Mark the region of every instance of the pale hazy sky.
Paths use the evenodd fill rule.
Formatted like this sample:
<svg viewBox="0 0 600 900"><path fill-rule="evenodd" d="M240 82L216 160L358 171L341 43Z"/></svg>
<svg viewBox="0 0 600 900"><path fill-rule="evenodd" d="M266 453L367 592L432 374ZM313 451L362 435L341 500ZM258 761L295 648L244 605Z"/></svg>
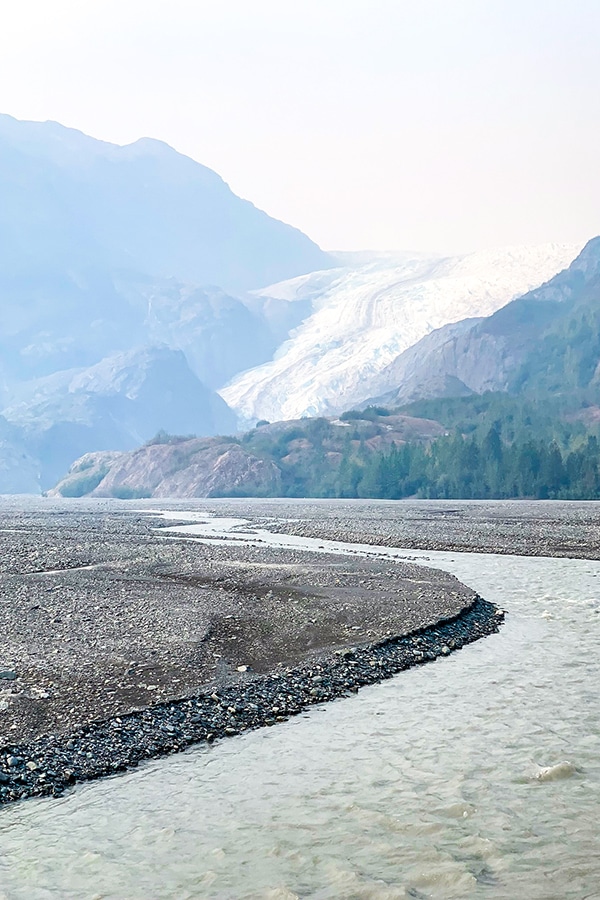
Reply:
<svg viewBox="0 0 600 900"><path fill-rule="evenodd" d="M512 243L585 240L600 231L600 0L214 0L2 0L0 20L0 112L37 120L53 119L106 140L124 144L145 135L159 138L219 172L235 191L273 215L303 229L326 249L431 249L449 251Z"/></svg>

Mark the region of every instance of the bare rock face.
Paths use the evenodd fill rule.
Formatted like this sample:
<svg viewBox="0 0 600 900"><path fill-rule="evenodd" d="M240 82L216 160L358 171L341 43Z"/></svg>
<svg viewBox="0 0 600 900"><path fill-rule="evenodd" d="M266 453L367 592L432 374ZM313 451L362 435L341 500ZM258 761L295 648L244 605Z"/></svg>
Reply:
<svg viewBox="0 0 600 900"><path fill-rule="evenodd" d="M205 497L259 495L269 496L277 493L281 483L281 472L272 461L260 459L244 450L240 445L234 443L217 445L213 443L193 454L187 467L164 478L154 491L152 496L163 497Z"/></svg>
<svg viewBox="0 0 600 900"><path fill-rule="evenodd" d="M115 497L125 499L145 497L214 497L224 495L276 495L281 483L281 472L272 461L259 459L228 438L207 439L173 440L169 442L146 445L131 453L103 453L87 454L74 464L67 475L48 495L55 496L76 496Z"/></svg>
<svg viewBox="0 0 600 900"><path fill-rule="evenodd" d="M382 378L392 389L364 403L399 405L418 399L523 389L526 379L520 377L521 368L539 352L540 342L545 332L587 305L592 310L597 307L600 284L600 236L589 242L572 264L549 281L503 307L489 317L464 320L455 324L447 325L430 334L401 354L389 365Z"/></svg>

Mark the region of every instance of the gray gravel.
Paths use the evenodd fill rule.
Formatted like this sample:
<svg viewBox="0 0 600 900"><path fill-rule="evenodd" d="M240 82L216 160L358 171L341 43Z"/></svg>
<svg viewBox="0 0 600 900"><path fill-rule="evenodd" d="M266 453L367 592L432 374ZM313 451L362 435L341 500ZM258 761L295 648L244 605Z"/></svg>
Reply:
<svg viewBox="0 0 600 900"><path fill-rule="evenodd" d="M454 618L403 637L388 639L362 647L346 648L321 655L310 663L259 676L247 673L236 683L229 682L216 689L208 689L191 698L162 703L122 716L82 726L66 734L46 734L28 742L0 747L0 804L38 795L59 795L71 785L135 767L141 761L179 751L195 743L213 741L286 720L312 705L343 697L365 685L374 684L412 666L425 664L459 649L468 643L496 632L504 618L502 612L479 597L467 609Z"/></svg>
<svg viewBox="0 0 600 900"><path fill-rule="evenodd" d="M415 549L600 559L600 501L444 501L410 500L394 501L246 500L202 501L202 509L217 514L252 518L253 524L266 526L269 530L310 537Z"/></svg>
<svg viewBox="0 0 600 900"><path fill-rule="evenodd" d="M231 544L216 547L167 536L156 517L138 514L130 504L14 501L3 503L0 537L0 613L4 627L0 649L0 746L30 740L44 733L64 734L93 721L104 720L167 701L195 695L208 685L233 684L249 672L259 675L312 660L334 650L403 635L460 613L474 601L475 593L448 574L411 565Z"/></svg>
<svg viewBox="0 0 600 900"><path fill-rule="evenodd" d="M447 573L405 563L242 545L234 541L208 546L189 538L173 537L144 503L6 499L0 505L0 613L4 627L0 647L0 803L43 794L59 794L69 785L124 770L145 759L180 750L198 741L211 741L286 719L312 704L331 700L409 668L447 655L463 645L498 630L504 614ZM313 534L350 538L354 527L364 541L389 527L379 509L340 507L336 512L321 504L191 502L164 505L248 518L252 527L289 528L305 534L312 519Z"/></svg>

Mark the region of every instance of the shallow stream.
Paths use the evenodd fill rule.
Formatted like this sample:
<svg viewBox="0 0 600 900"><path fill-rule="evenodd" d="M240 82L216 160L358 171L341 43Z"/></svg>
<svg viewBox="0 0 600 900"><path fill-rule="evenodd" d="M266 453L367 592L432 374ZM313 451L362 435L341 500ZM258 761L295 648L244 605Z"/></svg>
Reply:
<svg viewBox="0 0 600 900"><path fill-rule="evenodd" d="M538 900L600 898L599 810L600 806L600 654L600 561L391 550L368 547L369 555L416 557L448 571L509 612L501 633L469 646L445 659L403 673L391 680L281 724L147 764L135 772L80 787L60 799L29 800L0 810L0 899L5 900L185 900L189 898L319 898L386 900L390 898L495 898ZM335 549L331 542L293 538L290 545ZM240 520L227 522L240 538ZM284 535L275 535L277 547L286 543ZM263 531L250 539L271 540ZM210 536L219 539L215 521Z"/></svg>

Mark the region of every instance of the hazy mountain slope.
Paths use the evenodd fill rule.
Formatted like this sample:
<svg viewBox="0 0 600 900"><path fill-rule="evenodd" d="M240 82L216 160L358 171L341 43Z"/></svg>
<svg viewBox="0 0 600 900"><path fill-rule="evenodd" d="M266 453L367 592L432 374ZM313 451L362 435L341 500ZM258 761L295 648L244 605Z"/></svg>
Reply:
<svg viewBox="0 0 600 900"><path fill-rule="evenodd" d="M243 289L330 264L329 257L300 232L275 220L235 196L217 174L157 141L145 139L125 148L106 143L54 123L22 122L0 115L0 368L5 385L69 368L92 365L112 353L157 340L186 350L190 363L202 380L220 386L236 373L268 360L289 329L301 322L300 307L289 316L290 304L256 298L247 303L227 291L228 286Z"/></svg>
<svg viewBox="0 0 600 900"><path fill-rule="evenodd" d="M542 390L554 393L585 388L598 378L600 362L600 237L590 241L570 266L543 285L508 304L491 316L472 324L462 322L458 332L448 328L440 330L433 345L422 343L412 348L413 364L412 369L390 366L385 375L388 382L396 380L397 388L374 398L373 402L399 405L417 397L443 396L439 387L447 380L452 380L466 392Z"/></svg>
<svg viewBox="0 0 600 900"><path fill-rule="evenodd" d="M239 371L261 363L270 358L279 343L281 327L278 322L272 323L269 311L263 311L263 305L257 304L248 305L243 300L228 294L217 287L200 287L172 279L130 279L117 279L120 294L133 306L139 307L143 318L139 328L144 342L166 344L172 348L183 350L192 369L203 382L212 387L219 387Z"/></svg>
<svg viewBox="0 0 600 900"><path fill-rule="evenodd" d="M61 372L20 385L14 394L12 404L3 411L4 418L21 429L31 453L41 460L41 488L50 487L78 455L97 450L128 450L147 440L161 429L180 434L210 434L235 430L235 418L220 397L205 387L191 371L182 352L153 347L136 350L110 357L90 368Z"/></svg>
<svg viewBox="0 0 600 900"><path fill-rule="evenodd" d="M433 331L399 355L392 363L383 370L378 380L381 386L387 386L391 389L360 404L361 409L370 405L378 405L395 407L414 400L435 397L454 397L468 395L474 391L466 385L447 367L435 364L435 360L443 358L443 352L453 346L453 339L469 332L483 318L469 318L442 327Z"/></svg>
<svg viewBox="0 0 600 900"><path fill-rule="evenodd" d="M217 174L159 141L145 138L123 147L99 141L53 122L22 122L2 114L0 122L0 273L17 278L46 271L58 274L75 269L124 269L160 277L171 276L198 284L216 284L227 290L254 288L330 265L329 257L299 230L273 219L247 201L238 198Z"/></svg>
<svg viewBox="0 0 600 900"><path fill-rule="evenodd" d="M191 366L201 380L214 387L221 386L239 371L258 365L271 358L278 345L307 312L302 305L258 298L247 303L215 287L200 287L174 279L163 279L120 272L93 272L89 271L51 276L48 271L17 279L9 279L0 272L1 325L0 332L0 372L5 392L14 383L70 368L93 365L107 355L146 343L165 343L175 349L184 349Z"/></svg>
<svg viewBox="0 0 600 900"><path fill-rule="evenodd" d="M235 377L220 393L245 421L268 420L340 412L391 387L383 371L402 353L436 328L471 317L489 315L516 297L552 277L571 261L580 248L560 244L528 248L508 248L449 258L399 257L380 255L354 268L342 268L298 278L259 292L263 296L296 302L310 300L314 312L292 334L272 361Z"/></svg>
<svg viewBox="0 0 600 900"><path fill-rule="evenodd" d="M109 353L126 349L143 339L144 310L126 303L112 275L109 271L62 271L38 268L32 263L30 269L19 274L8 274L0 268L0 299L1 303L0 354L7 384L34 377L43 376L62 369L93 364Z"/></svg>
<svg viewBox="0 0 600 900"><path fill-rule="evenodd" d="M36 459L29 454L22 430L8 422L4 417L0 416L0 494L37 493L39 489L39 465Z"/></svg>
<svg viewBox="0 0 600 900"><path fill-rule="evenodd" d="M11 421L24 424L19 440L3 439L0 449L0 470L15 473L22 459L24 484L36 484L28 459L41 460L43 485L86 449L132 447L160 428L201 434L235 430L235 420L222 400L207 390L270 358L288 330L302 320L302 305L293 310L283 301L254 299L246 303L232 293L330 265L331 261L309 238L236 197L217 174L158 141L144 139L125 147L105 143L53 122L22 122L0 115L0 407ZM131 348L158 343L185 352L196 379L180 353L151 360ZM144 386L131 391L121 377L125 369Z"/></svg>

